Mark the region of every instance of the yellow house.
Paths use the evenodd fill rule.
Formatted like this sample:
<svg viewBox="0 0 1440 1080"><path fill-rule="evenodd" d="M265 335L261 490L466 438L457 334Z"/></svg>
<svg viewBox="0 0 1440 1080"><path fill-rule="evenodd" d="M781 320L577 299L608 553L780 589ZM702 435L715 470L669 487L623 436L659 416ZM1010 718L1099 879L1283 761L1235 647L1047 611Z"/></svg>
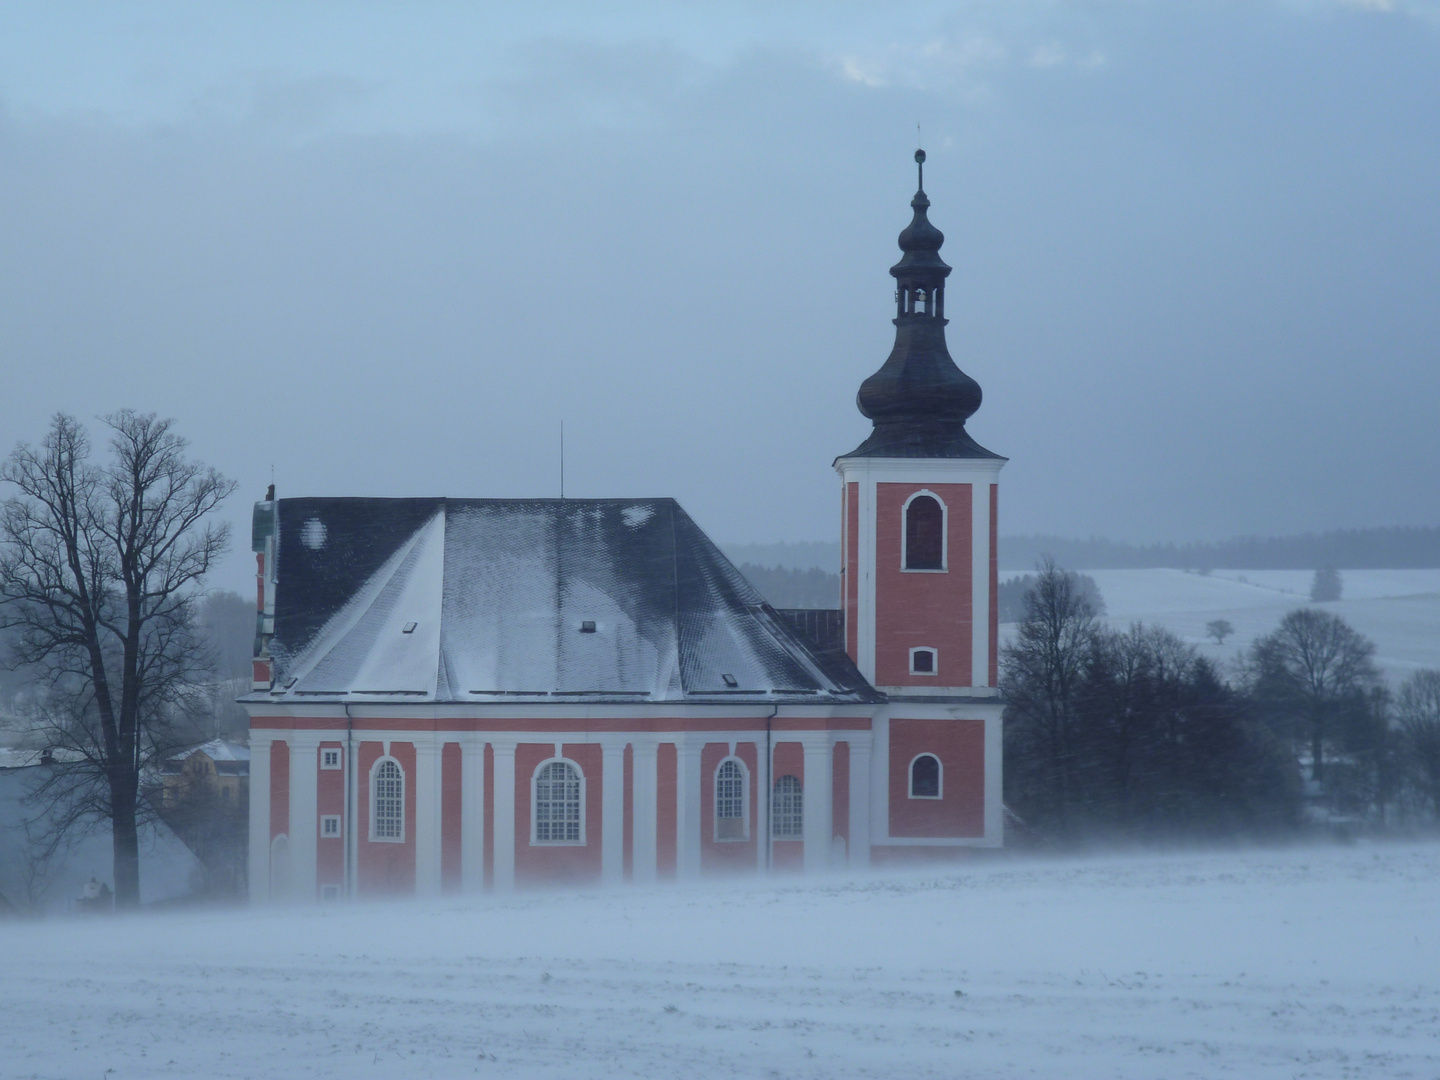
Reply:
<svg viewBox="0 0 1440 1080"><path fill-rule="evenodd" d="M223 804L236 805L243 800L248 792L250 751L245 746L216 739L184 751L167 759L162 770L163 803L166 808L173 808L197 799L213 799Z"/></svg>

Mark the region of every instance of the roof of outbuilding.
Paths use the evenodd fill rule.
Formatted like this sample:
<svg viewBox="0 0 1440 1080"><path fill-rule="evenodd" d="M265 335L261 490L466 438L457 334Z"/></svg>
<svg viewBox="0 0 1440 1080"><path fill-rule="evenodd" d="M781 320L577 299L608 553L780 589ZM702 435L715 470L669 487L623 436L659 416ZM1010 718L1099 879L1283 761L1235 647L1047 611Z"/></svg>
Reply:
<svg viewBox="0 0 1440 1080"><path fill-rule="evenodd" d="M203 752L214 762L247 762L251 759L248 747L218 738L181 750L165 759L170 762L182 762L194 755Z"/></svg>
<svg viewBox="0 0 1440 1080"><path fill-rule="evenodd" d="M883 700L845 656L818 655L781 619L674 500L504 500L306 498L278 500L273 689L250 700L445 702L774 702L857 703Z"/></svg>

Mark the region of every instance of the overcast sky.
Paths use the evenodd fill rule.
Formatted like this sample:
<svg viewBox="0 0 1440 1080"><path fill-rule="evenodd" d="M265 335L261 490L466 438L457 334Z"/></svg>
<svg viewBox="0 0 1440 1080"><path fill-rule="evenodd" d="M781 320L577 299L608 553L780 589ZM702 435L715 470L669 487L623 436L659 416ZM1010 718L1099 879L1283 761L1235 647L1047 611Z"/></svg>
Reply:
<svg viewBox="0 0 1440 1080"><path fill-rule="evenodd" d="M1372 525L1440 524L1437 435L1440 335L1440 8L1414 2L1064 2L658 5L7 3L0 19L0 443L39 439L56 409L89 418L126 405L175 417L196 453L236 479L237 552L218 584L247 589L248 507L274 475L280 495L556 495L559 425L565 420L567 495L676 497L719 541L832 540L838 528L838 481L829 465L867 435L853 395L890 349L895 236L908 220L917 122L922 125L933 220L948 236L950 351L986 393L970 432L1012 461L1002 476L1002 532L1188 540Z"/></svg>

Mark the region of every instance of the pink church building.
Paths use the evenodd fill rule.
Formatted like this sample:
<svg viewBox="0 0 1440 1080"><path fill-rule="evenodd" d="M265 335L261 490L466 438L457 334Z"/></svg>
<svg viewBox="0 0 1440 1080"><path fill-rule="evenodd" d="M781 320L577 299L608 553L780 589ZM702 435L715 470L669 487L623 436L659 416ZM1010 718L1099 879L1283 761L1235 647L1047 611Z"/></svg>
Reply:
<svg viewBox="0 0 1440 1080"><path fill-rule="evenodd" d="M976 444L964 426L981 402L980 386L956 367L945 345L943 234L930 223L922 173L910 223L899 236L894 351L858 391L858 409L874 423L869 438L834 462L841 481L841 593L837 610L774 610L676 503L668 499L268 498L254 507L259 613L253 692L242 699L251 719L249 882L254 901L449 893L875 865L916 858L943 858L1002 843L1000 703L997 685L996 518L1001 457Z"/></svg>

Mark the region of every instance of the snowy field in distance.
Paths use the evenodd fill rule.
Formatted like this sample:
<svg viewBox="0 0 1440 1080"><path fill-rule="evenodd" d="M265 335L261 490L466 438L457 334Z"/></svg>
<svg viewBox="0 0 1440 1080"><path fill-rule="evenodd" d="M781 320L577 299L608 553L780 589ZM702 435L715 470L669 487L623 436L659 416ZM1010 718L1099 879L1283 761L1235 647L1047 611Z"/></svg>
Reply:
<svg viewBox="0 0 1440 1080"><path fill-rule="evenodd" d="M0 1073L9 1078L250 1078L642 1077L927 1078L1311 1078L1440 1077L1440 844L1338 847L1057 861L975 861L963 868L803 883L778 881L360 906L151 914L131 918L0 923Z"/></svg>
<svg viewBox="0 0 1440 1080"><path fill-rule="evenodd" d="M1106 623L1121 630L1136 621L1163 626L1201 648L1205 654L1226 664L1238 657L1256 637L1273 631L1288 610L1307 605L1313 571L1216 570L1208 575L1171 569L1084 570L1096 580L1107 606ZM1342 600L1316 605L1338 615L1377 644L1377 663L1395 683L1419 668L1440 668L1440 569L1425 570L1340 570L1343 581ZM1219 647L1206 634L1206 624L1215 619L1228 619L1237 632ZM1014 629L1007 623L1001 634Z"/></svg>

